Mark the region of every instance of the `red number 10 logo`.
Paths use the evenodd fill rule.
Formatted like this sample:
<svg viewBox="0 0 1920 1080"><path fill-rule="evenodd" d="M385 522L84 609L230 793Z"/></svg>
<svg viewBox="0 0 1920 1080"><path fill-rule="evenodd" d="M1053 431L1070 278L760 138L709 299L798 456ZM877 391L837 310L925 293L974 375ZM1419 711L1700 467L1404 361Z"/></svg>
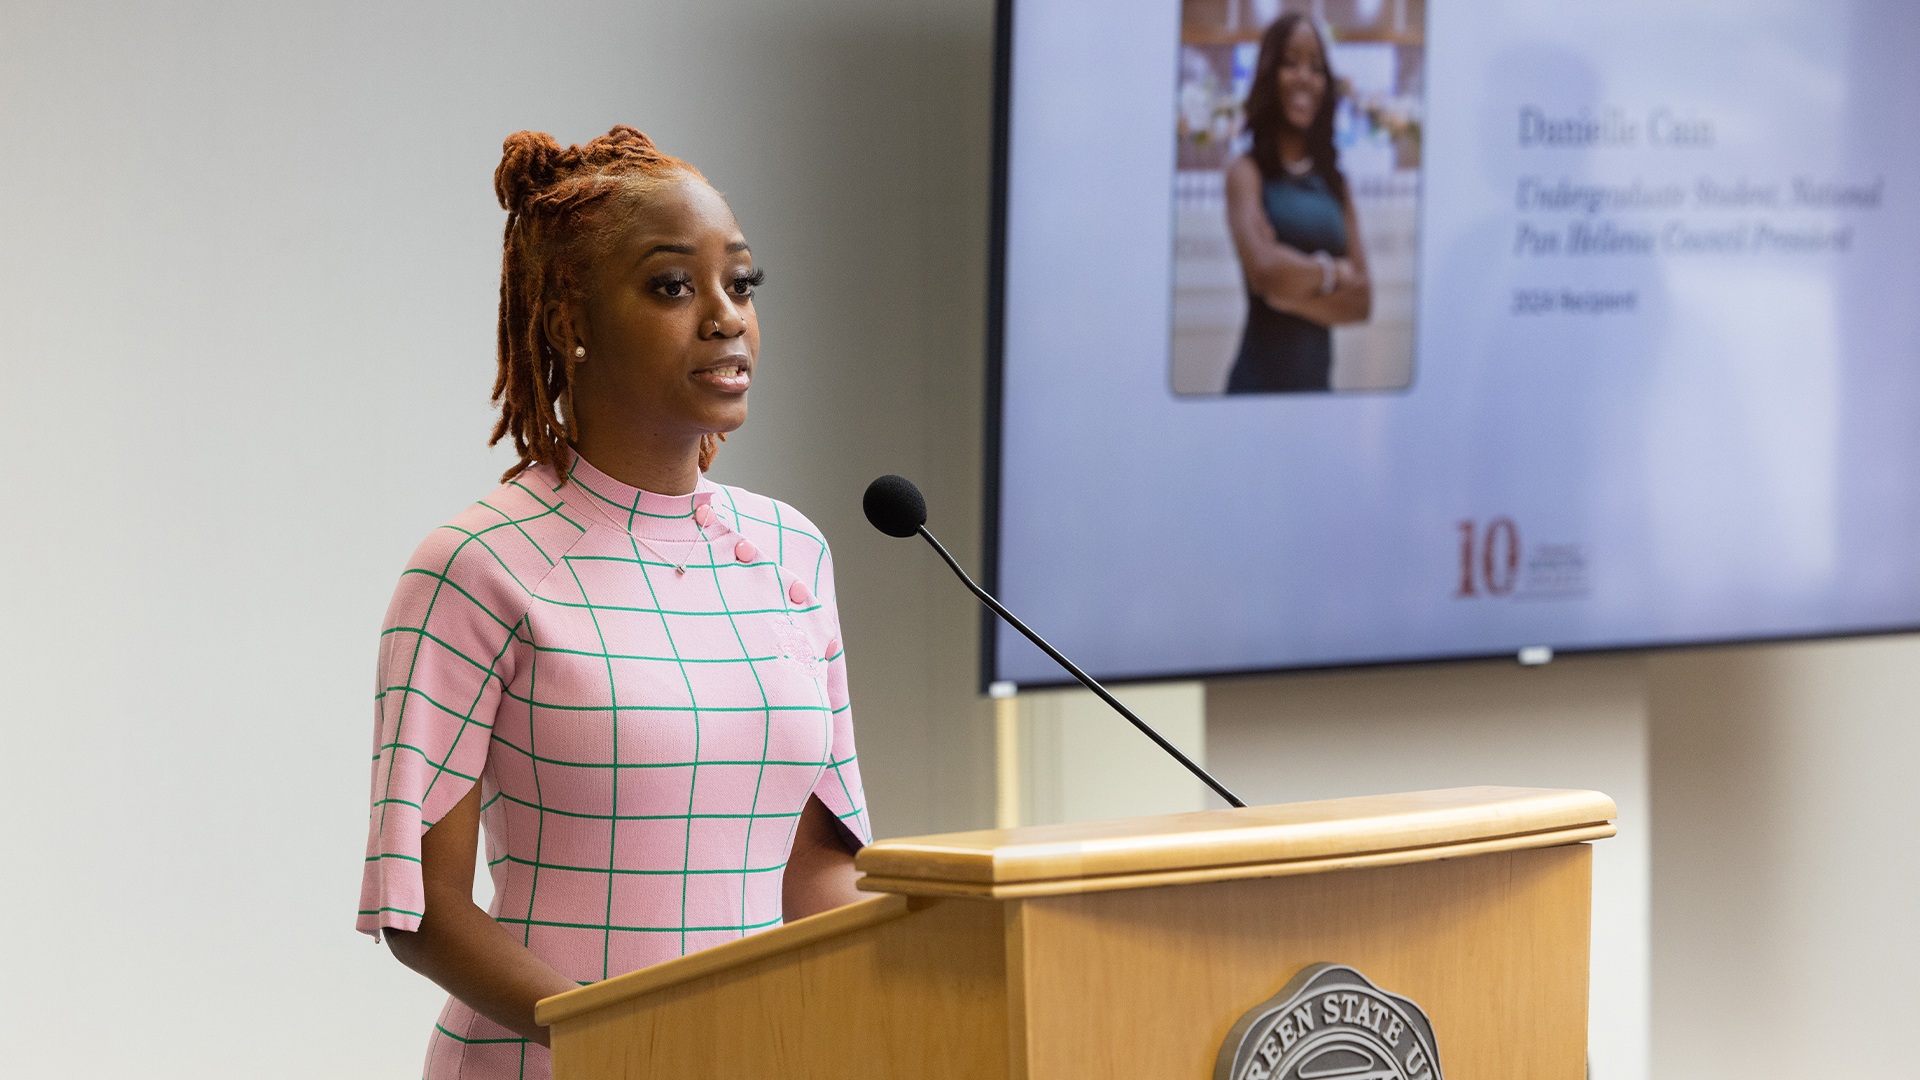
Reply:
<svg viewBox="0 0 1920 1080"><path fill-rule="evenodd" d="M1458 522L1460 574L1456 598L1472 598L1480 595L1503 596L1512 592L1516 582L1520 558L1520 540L1516 524L1506 516L1492 518L1482 530L1472 519Z"/></svg>

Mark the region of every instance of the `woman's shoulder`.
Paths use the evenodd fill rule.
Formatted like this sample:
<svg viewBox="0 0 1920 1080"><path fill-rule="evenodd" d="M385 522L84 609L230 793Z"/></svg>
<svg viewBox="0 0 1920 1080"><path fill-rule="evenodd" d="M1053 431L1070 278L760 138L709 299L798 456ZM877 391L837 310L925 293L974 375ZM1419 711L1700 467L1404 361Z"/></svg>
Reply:
<svg viewBox="0 0 1920 1080"><path fill-rule="evenodd" d="M510 479L429 532L409 557L408 573L425 573L471 588L505 589L509 593L529 594L586 532L587 523L558 496L549 478L533 470Z"/></svg>

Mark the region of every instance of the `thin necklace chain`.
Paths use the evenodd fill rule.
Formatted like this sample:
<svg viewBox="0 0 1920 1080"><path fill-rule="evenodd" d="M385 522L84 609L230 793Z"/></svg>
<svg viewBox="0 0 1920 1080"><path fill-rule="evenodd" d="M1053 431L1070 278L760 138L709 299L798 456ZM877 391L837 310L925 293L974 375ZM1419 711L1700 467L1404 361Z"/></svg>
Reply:
<svg viewBox="0 0 1920 1080"><path fill-rule="evenodd" d="M700 536L699 540L689 543L684 556L678 560L674 560L637 533L629 531L629 535L639 544L672 566L677 576L685 576L688 562L696 550L703 545L710 545L712 540L705 532L704 527L697 522L692 522Z"/></svg>
<svg viewBox="0 0 1920 1080"><path fill-rule="evenodd" d="M688 561L699 547L713 543L713 539L705 532L705 528L696 520L691 521L701 539L689 543L684 557L676 561L629 528L624 528L614 521L611 516L594 502L594 496L588 494L584 501L589 510L617 529L626 532L632 539L672 567L677 576L685 576ZM566 482L578 484L569 471Z"/></svg>

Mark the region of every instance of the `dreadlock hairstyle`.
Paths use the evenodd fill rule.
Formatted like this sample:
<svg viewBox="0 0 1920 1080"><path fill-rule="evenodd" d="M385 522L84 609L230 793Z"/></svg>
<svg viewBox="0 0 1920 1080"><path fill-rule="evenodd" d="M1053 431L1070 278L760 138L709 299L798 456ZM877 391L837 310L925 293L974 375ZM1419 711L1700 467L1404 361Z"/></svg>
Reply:
<svg viewBox="0 0 1920 1080"><path fill-rule="evenodd" d="M1313 33L1319 48L1321 72L1327 83L1315 115L1302 135L1314 169L1337 201L1346 202L1348 185L1337 167L1337 151L1334 141L1335 115L1341 89L1328 64L1326 40L1310 17L1293 11L1278 18L1262 35L1253 81L1245 105L1246 127L1252 132L1252 156L1264 179L1279 179L1284 175L1279 146L1282 128L1290 126L1281 103L1277 78L1289 42L1297 28L1304 26Z"/></svg>
<svg viewBox="0 0 1920 1080"><path fill-rule="evenodd" d="M568 470L573 417L571 399L575 358L561 353L547 339L543 316L550 302L577 298L589 264L604 250L613 225L660 183L680 177L704 178L693 166L661 152L644 133L622 124L583 145L561 147L550 134L523 130L507 136L493 182L497 198L508 214L504 232L498 325L498 369L490 400L501 410L488 445L510 436L520 460L501 477L504 483L537 464L548 464L564 477ZM699 469L708 470L724 435L704 435L699 449Z"/></svg>

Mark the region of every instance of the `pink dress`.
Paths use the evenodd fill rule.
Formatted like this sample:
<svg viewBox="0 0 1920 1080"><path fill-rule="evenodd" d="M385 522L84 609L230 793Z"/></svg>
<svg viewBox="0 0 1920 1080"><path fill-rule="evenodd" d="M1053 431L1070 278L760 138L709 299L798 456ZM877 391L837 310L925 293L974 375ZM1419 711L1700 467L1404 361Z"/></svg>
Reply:
<svg viewBox="0 0 1920 1080"><path fill-rule="evenodd" d="M357 926L367 933L418 927L425 905L419 859L422 833L479 782L494 918L558 971L584 985L776 926L782 921L782 874L802 807L816 794L858 845L871 838L856 759L829 550L813 524L784 503L703 480L691 496L660 496L621 484L577 458L565 484L546 466L519 476L432 533L413 555L391 602L380 647L369 839ZM548 1077L548 1053L450 999L429 1042L428 1080Z"/></svg>

